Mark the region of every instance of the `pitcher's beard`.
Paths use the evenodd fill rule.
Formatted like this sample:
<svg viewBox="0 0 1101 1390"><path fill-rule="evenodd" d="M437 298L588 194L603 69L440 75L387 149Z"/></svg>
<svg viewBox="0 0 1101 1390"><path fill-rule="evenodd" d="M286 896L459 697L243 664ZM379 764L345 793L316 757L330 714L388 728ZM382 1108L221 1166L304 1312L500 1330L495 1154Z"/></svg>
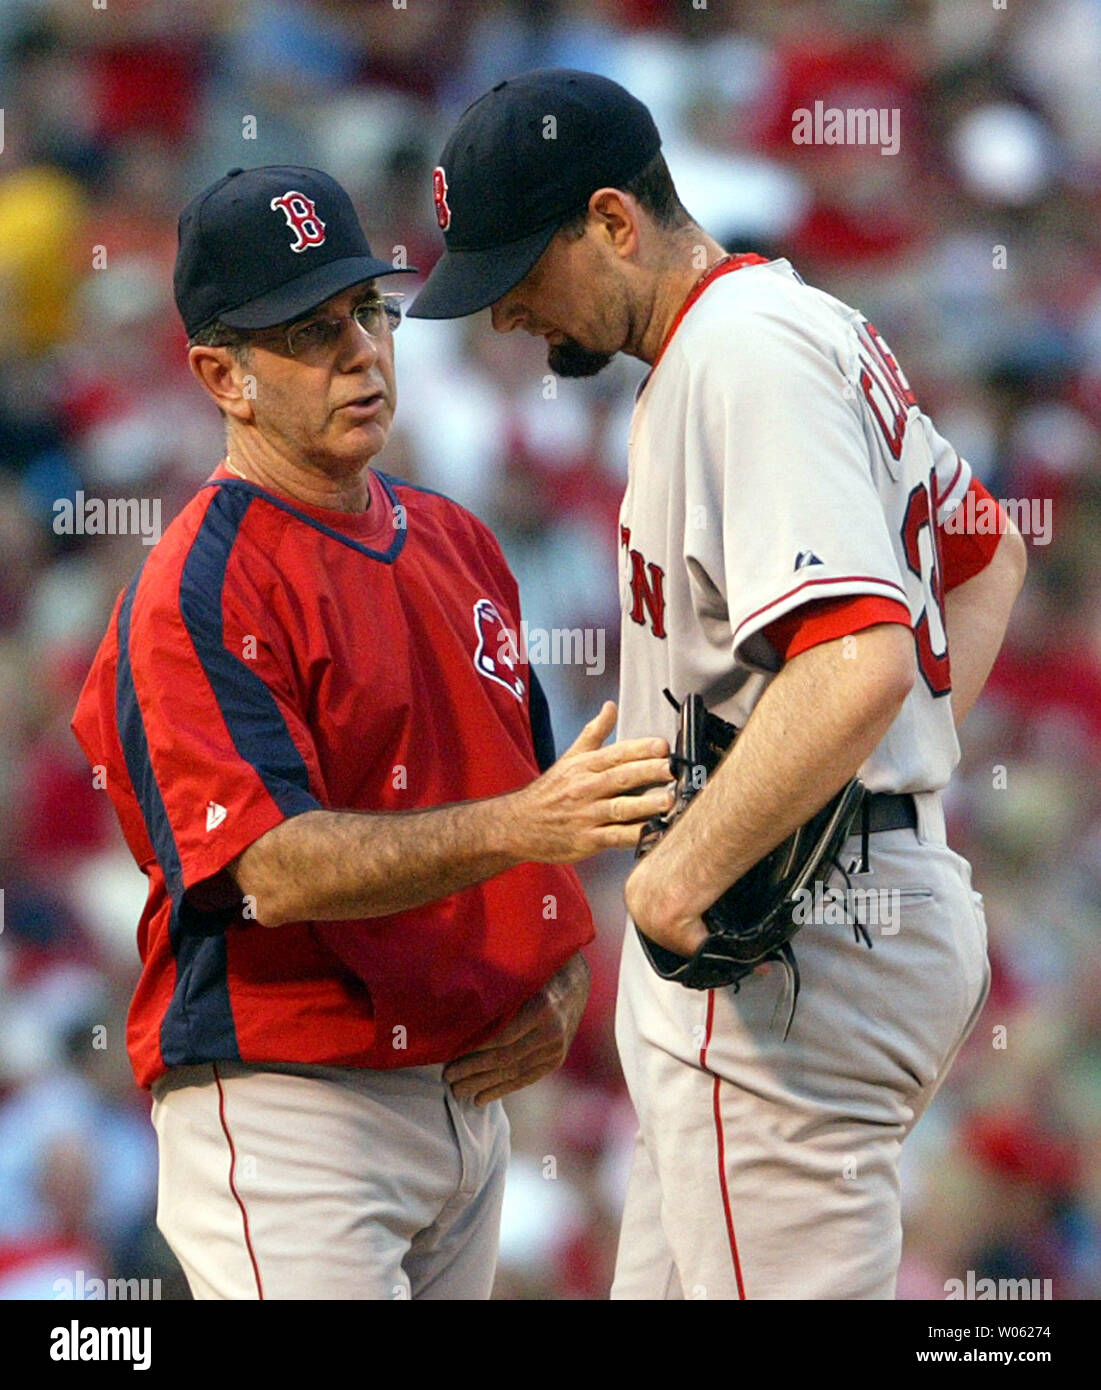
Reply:
<svg viewBox="0 0 1101 1390"><path fill-rule="evenodd" d="M559 376L567 378L580 378L594 376L611 362L614 355L592 351L568 338L561 343L550 346L547 359L549 367Z"/></svg>

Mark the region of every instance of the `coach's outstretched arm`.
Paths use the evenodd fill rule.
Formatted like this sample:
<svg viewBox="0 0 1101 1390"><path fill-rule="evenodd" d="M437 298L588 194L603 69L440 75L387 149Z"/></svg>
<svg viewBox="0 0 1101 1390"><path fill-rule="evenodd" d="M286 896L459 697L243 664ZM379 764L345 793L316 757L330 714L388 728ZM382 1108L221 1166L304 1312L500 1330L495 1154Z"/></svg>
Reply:
<svg viewBox="0 0 1101 1390"><path fill-rule="evenodd" d="M626 884L626 907L643 934L675 953L689 957L708 934L700 916L727 887L803 823L854 775L891 726L916 679L914 636L907 626L892 623L871 627L855 635L815 646L789 660L768 686L726 758L671 831L633 870Z"/></svg>
<svg viewBox="0 0 1101 1390"><path fill-rule="evenodd" d="M294 921L359 919L404 911L440 899L525 862L572 863L609 848L633 848L643 821L670 808L668 745L664 739L641 738L601 747L616 723L616 705L608 701L571 746L547 771L519 790L496 797L410 812L377 814L315 810L292 817L259 838L227 867L242 893L255 899L257 921L271 927ZM637 795L627 794L647 785L652 789Z"/></svg>

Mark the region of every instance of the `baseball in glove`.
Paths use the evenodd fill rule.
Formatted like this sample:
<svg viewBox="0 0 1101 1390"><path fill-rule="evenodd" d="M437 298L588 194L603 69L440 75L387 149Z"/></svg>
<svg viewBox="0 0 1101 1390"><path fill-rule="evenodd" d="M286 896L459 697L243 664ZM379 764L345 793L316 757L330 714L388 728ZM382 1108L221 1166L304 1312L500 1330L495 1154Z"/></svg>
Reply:
<svg viewBox="0 0 1101 1390"><path fill-rule="evenodd" d="M640 940L650 964L660 977L699 991L738 984L762 962L777 958L791 970L793 981L792 1016L799 987L798 970L790 942L800 928L794 909L816 880L825 882L835 867L845 873L837 857L863 801L864 787L855 777L812 817L726 889L702 917L710 933L690 958L681 957L639 933ZM636 859L648 854L672 828L721 761L740 731L708 710L699 694L689 695L679 706L668 690L665 694L680 714L680 726L670 765L676 784L676 799L670 811L647 822L640 835Z"/></svg>

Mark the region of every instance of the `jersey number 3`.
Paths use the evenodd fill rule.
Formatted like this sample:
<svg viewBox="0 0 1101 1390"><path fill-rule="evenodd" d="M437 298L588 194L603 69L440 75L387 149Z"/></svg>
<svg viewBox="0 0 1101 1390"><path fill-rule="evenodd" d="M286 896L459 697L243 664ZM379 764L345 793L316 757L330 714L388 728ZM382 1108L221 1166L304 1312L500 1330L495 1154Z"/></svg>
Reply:
<svg viewBox="0 0 1101 1390"><path fill-rule="evenodd" d="M933 697L942 697L951 691L949 654L944 611L944 593L936 524L929 486L919 482L909 495L902 527L903 548L908 568L921 582L924 604L914 630L919 668ZM930 474L930 485L935 486L935 474Z"/></svg>

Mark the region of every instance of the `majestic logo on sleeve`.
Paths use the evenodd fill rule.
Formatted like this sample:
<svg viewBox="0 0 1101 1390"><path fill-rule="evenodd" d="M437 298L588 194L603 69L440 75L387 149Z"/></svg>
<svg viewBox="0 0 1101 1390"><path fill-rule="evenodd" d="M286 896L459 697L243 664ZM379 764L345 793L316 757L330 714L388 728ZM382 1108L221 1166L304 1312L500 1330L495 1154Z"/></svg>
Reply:
<svg viewBox="0 0 1101 1390"><path fill-rule="evenodd" d="M288 226L296 235L290 247L293 252L299 253L311 247L323 245L325 238L325 224L317 214L315 202L300 192L291 190L271 200L270 206L273 211L278 210L283 212Z"/></svg>
<svg viewBox="0 0 1101 1390"><path fill-rule="evenodd" d="M519 700L523 699L526 684L516 671L520 663L515 635L504 623L496 607L490 599L482 598L474 604L473 613L477 644L474 659L475 667L483 676L504 686Z"/></svg>
<svg viewBox="0 0 1101 1390"><path fill-rule="evenodd" d="M208 804L206 810L206 830L209 832L219 827L226 820L227 812L225 807L211 800Z"/></svg>
<svg viewBox="0 0 1101 1390"><path fill-rule="evenodd" d="M629 580L632 603L630 615L632 621L640 625L645 625L648 615L651 632L655 637L664 639L667 635L664 623L665 596L663 591L664 569L655 563L647 563L641 552L630 547L631 529L621 525L621 544L627 554L630 569Z"/></svg>
<svg viewBox="0 0 1101 1390"><path fill-rule="evenodd" d="M437 166L433 171L432 179L433 185L433 196L435 204L437 221L441 230L447 231L451 222L451 211L447 202L448 187L444 170L442 166Z"/></svg>

